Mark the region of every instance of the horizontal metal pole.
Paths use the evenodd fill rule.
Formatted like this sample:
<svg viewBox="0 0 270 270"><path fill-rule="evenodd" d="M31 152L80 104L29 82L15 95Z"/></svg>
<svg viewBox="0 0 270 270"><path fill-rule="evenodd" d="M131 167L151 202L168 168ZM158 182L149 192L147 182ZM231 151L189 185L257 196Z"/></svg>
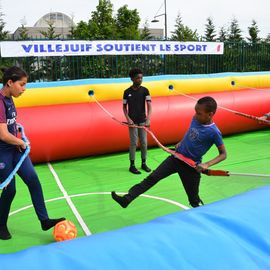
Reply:
<svg viewBox="0 0 270 270"><path fill-rule="evenodd" d="M270 175L266 174L260 174L244 173L237 173L229 172L228 174L231 176L235 175L236 176L241 176L254 177L258 177L269 178L270 181Z"/></svg>

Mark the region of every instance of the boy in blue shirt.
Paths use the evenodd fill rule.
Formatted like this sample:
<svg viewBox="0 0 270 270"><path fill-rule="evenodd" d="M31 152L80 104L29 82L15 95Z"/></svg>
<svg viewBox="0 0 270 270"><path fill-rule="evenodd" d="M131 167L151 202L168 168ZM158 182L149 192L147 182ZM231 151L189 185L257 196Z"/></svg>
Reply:
<svg viewBox="0 0 270 270"><path fill-rule="evenodd" d="M154 171L141 182L131 187L126 195L122 196L117 195L114 191L111 194L113 199L124 208L125 208L137 197L148 190L161 180L174 173L178 173L188 197L189 202L192 207L198 207L202 202L199 196L199 192L200 174L203 170L207 170L211 166L220 162L226 158L226 152L221 133L213 121L213 117L217 108L217 102L211 97L206 96L198 100L195 109L195 114L192 120L191 124L182 141L176 145L176 151L186 157L195 161L197 165L196 168L191 167L184 162L171 155L162 162L155 171ZM210 149L214 143L218 149L219 154L213 159L207 162L201 164L203 155Z"/></svg>

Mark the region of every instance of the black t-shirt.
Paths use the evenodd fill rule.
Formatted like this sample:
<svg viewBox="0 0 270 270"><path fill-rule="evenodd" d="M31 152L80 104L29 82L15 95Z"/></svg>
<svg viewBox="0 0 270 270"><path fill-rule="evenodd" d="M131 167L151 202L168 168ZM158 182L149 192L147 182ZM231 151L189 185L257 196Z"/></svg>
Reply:
<svg viewBox="0 0 270 270"><path fill-rule="evenodd" d="M131 87L130 87L124 91L123 100L123 104L127 104L128 106L128 114L132 121L137 124L142 123L146 121L145 104L146 101L150 103L151 99L148 89L142 86L139 87L139 88L135 90Z"/></svg>

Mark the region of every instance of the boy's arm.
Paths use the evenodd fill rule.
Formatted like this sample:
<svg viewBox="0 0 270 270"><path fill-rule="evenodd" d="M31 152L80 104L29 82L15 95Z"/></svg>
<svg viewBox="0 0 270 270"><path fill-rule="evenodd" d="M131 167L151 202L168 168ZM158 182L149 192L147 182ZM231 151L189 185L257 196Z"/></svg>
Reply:
<svg viewBox="0 0 270 270"><path fill-rule="evenodd" d="M148 101L146 102L147 106L147 115L146 122L145 126L148 127L150 126L150 120L152 112L152 106L151 101Z"/></svg>
<svg viewBox="0 0 270 270"><path fill-rule="evenodd" d="M212 166L226 159L227 155L226 150L224 145L222 145L218 147L219 155L213 159L208 161L209 162L202 163L197 165L196 169L199 173L200 172L207 169Z"/></svg>
<svg viewBox="0 0 270 270"><path fill-rule="evenodd" d="M134 123L130 118L128 115L127 106L127 104L123 104L123 112L126 118L129 125L134 125Z"/></svg>

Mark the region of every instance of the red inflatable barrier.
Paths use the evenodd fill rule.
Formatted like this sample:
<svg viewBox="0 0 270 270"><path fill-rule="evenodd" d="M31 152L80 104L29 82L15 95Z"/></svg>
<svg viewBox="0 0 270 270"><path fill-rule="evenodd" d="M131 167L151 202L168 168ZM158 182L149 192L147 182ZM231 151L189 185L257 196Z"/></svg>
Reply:
<svg viewBox="0 0 270 270"><path fill-rule="evenodd" d="M34 162L40 162L73 158L78 157L108 153L119 151L127 150L129 145L129 137L127 127L123 126L116 122L95 103L83 103L81 104L76 104L45 106L18 109L18 122L22 124L31 143L31 157ZM154 97L152 101L153 105L153 112L151 125L151 129L160 141L164 144L170 144L178 142L183 136L189 125L194 112L195 100L184 96L172 96L168 97ZM246 90L242 91L210 93L217 101L219 105L234 110L254 115L261 115L269 111L270 97L270 91L259 91ZM263 128L264 126L255 121L238 116L231 112L219 108L217 114L214 119L224 135ZM126 121L125 120L122 110L122 100L116 101L102 102L102 104L113 116L122 121ZM149 146L153 146L157 144L149 137ZM208 94L199 95L191 95L197 99Z"/></svg>

